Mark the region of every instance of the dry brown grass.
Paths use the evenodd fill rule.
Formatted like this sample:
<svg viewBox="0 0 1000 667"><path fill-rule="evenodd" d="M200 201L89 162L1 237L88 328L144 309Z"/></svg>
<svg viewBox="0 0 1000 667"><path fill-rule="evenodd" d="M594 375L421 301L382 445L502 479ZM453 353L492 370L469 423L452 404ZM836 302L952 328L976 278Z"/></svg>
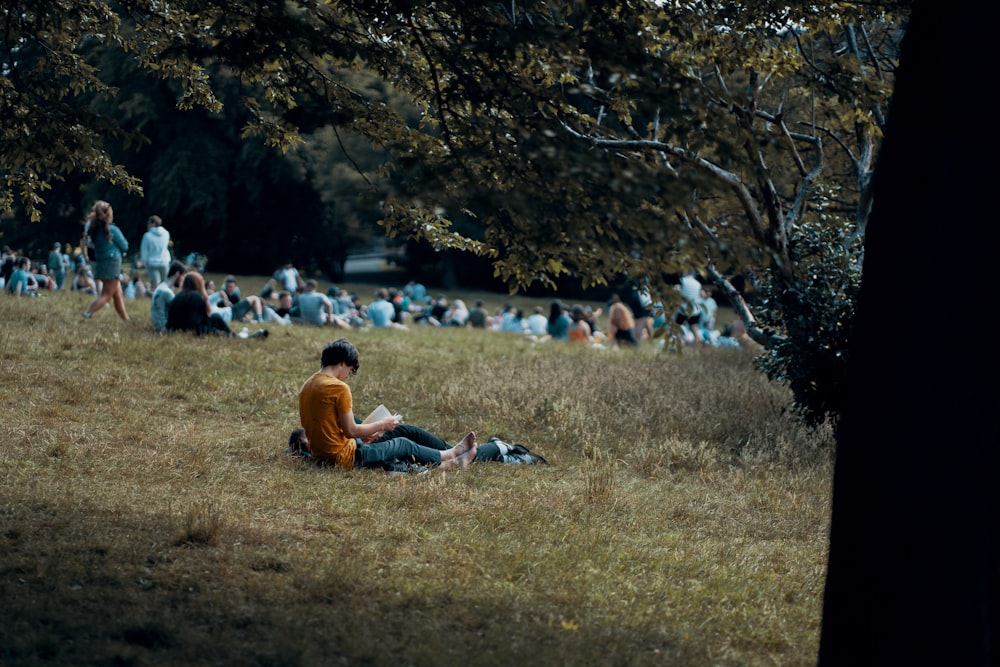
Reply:
<svg viewBox="0 0 1000 667"><path fill-rule="evenodd" d="M454 439L470 429L524 443L548 457L551 467L488 465L415 477L360 471L317 470L281 455L288 432L297 425L296 395L334 332L302 327L274 328L268 340L226 340L154 335L145 324L125 325L108 310L84 322L85 297L67 293L32 299L0 298L0 601L0 663L7 665L63 664L420 665L808 665L816 660L830 500L830 435L806 431L785 415L788 394L752 371L750 354L723 350L690 351L681 356L579 349L557 344L537 345L499 333L421 328L351 333L362 354L361 372L352 382L360 414L383 402L412 422ZM130 304L133 314L148 319L145 304Z"/></svg>

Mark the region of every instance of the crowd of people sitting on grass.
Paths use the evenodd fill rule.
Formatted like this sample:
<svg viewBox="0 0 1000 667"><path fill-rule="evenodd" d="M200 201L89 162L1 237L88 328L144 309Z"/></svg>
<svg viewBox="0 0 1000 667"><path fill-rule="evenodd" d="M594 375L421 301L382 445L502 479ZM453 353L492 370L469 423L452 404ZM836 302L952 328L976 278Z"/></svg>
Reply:
<svg viewBox="0 0 1000 667"><path fill-rule="evenodd" d="M95 261L56 242L46 264L16 255L4 246L0 284L10 294L29 296L66 290L88 294L96 298L86 317L91 317L106 302L114 305L124 320L125 302L150 298L150 322L155 331L179 329L248 337L248 326L265 324L327 326L345 330L370 328L406 330L413 326L464 327L522 335L533 342L564 341L600 348L634 347L655 341L654 331L668 324L668 316L679 326L681 343L736 348L749 339L739 315L721 331L716 324L717 302L692 272L680 280L681 305L671 314L634 287L614 294L602 308L553 300L548 307L533 306L530 313L510 302L490 312L481 299L468 306L461 298L449 299L445 294L430 295L422 284L414 280L401 287L378 287L367 300L357 293L333 286L322 292L316 279L304 279L291 261L283 263L257 294L245 294L234 275L224 277L221 288L188 265L172 259L163 270L121 270L120 259L111 269L118 272L117 288L105 299L107 276L95 276ZM168 323L169 307L175 296L183 296L174 309L199 300L190 293L197 293L207 304L204 317L185 316Z"/></svg>
<svg viewBox="0 0 1000 667"><path fill-rule="evenodd" d="M510 302L490 313L481 299L470 305L440 293L432 297L425 286L413 279L401 287L378 287L368 298L333 285L323 292L315 278L304 278L291 260L282 263L256 294L244 294L234 275L225 276L220 287L204 277L204 259L198 264L192 254L184 264L172 257L170 235L159 216L151 215L130 272L122 268L130 244L115 223L111 204L98 200L86 216L83 235L77 248L56 242L43 263L3 248L0 284L9 295L34 296L68 289L94 297L83 317L90 318L106 306L113 306L120 318L129 321L127 302L150 298L150 322L155 331L181 330L243 337L268 335L265 328L250 334L248 326L264 324L326 326L347 330L368 328L406 330L413 326L466 327L526 336L531 342L564 341L599 348L639 346L657 340L653 332L672 323L677 324L682 344L737 347L749 339L739 316L721 332L716 326L717 303L693 272L684 275L677 286L681 305L670 313L634 283L600 307L551 301L548 308L535 305L530 313ZM606 326L599 323L606 312Z"/></svg>
<svg viewBox="0 0 1000 667"><path fill-rule="evenodd" d="M4 288L6 292L23 296L35 296L65 288L68 275L75 273L79 260L74 260L72 255L64 253L61 244L56 243L49 254L47 263L34 260L26 256L14 253L9 246L3 246L0 256L0 288Z"/></svg>
<svg viewBox="0 0 1000 667"><path fill-rule="evenodd" d="M523 335L534 342L565 341L601 348L637 346L654 341L654 331L669 324L667 317L677 324L682 344L722 347L738 347L750 339L738 315L721 331L716 324L718 303L692 273L683 277L678 287L682 304L672 313L668 313L661 303L655 303L633 285L613 296L602 308L579 304L568 305L556 298L547 307L534 305L530 314L513 303L507 303L490 313L481 299L469 306L461 299L450 300L442 293L431 298L423 284L413 281L400 288L378 288L369 303L364 304L358 296L332 286L328 293L331 303L327 322L345 329L363 327L406 329L411 326L467 327ZM607 312L606 326L602 327L600 318Z"/></svg>

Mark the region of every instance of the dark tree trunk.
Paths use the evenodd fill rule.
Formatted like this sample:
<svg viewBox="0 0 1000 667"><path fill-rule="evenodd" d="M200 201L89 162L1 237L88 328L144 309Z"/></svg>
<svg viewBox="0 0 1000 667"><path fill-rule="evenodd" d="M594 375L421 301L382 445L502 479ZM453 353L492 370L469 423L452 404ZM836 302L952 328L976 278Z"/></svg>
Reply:
<svg viewBox="0 0 1000 667"><path fill-rule="evenodd" d="M820 665L992 665L996 656L998 576L997 538L1000 428L999 340L986 325L995 321L998 240L996 172L997 130L991 104L995 36L984 6L970 0L916 3L905 41L883 152L876 175L875 204L867 232L865 266L851 351L851 396L842 416L834 483L832 523L819 659ZM906 276L919 276L917 290L907 285Z"/></svg>

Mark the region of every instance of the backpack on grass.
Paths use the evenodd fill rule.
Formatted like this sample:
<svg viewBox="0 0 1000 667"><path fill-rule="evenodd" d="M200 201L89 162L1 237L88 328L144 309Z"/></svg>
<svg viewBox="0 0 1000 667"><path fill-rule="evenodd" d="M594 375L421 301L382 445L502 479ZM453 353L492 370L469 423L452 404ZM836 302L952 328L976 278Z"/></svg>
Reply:
<svg viewBox="0 0 1000 667"><path fill-rule="evenodd" d="M507 442L496 436L493 436L486 442L496 444L499 448L501 453L498 458L492 460L508 464L526 464L530 465L539 464L548 465L548 461L542 456L531 451L525 446L521 444Z"/></svg>

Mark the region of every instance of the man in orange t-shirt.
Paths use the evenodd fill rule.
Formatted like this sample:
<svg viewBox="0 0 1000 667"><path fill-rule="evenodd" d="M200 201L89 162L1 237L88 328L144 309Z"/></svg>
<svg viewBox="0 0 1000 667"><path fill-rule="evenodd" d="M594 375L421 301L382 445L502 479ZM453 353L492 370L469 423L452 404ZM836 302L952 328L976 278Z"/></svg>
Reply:
<svg viewBox="0 0 1000 667"><path fill-rule="evenodd" d="M400 422L394 416L366 424L357 422L354 416L352 393L345 380L357 372L359 365L359 352L345 337L332 342L324 348L321 358L321 369L307 380L300 391L299 402L300 419L312 451L312 457L317 463L338 465L345 468L362 467L379 467L395 461L402 461L438 465L443 469L468 466L475 458L477 449L475 434L471 432L455 447L442 451L419 445L405 436L365 445L386 430L390 431Z"/></svg>

